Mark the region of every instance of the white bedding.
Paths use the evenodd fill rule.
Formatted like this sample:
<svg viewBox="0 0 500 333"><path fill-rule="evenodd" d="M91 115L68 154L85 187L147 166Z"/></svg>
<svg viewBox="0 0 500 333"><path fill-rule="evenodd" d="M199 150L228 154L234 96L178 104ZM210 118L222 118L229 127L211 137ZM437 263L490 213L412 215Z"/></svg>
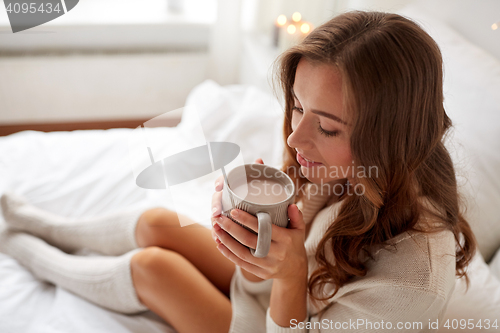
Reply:
<svg viewBox="0 0 500 333"><path fill-rule="evenodd" d="M102 131L83 131L46 133L27 131L0 138L0 193L10 190L27 197L29 201L39 207L55 213L71 217L94 216L132 206L145 208L155 206L174 207L167 190L147 190L136 186L129 158L128 139L132 129L114 129ZM151 312L132 316L115 313L94 305L62 289L35 279L30 272L9 257L0 253L0 333L42 332L47 333L66 332L81 333L118 332L174 332L163 320ZM250 163L260 156L267 164L279 165L282 148L281 139L282 114L279 105L272 97L253 88L238 86L223 88L208 80L193 91L188 100L188 105L202 105L200 116L207 141L228 141L240 144L245 163ZM206 193L213 193L213 179L220 175L219 170L203 180L185 185L192 190L192 201L176 207L182 213L194 218L204 214L206 218L205 225L209 225L211 195ZM176 143L192 134L191 125L184 120L177 128L155 128L150 130L164 139L166 150L175 148ZM198 186L206 187L207 191L201 191ZM0 216L0 227L5 224ZM213 132L214 127L221 130Z"/></svg>
<svg viewBox="0 0 500 333"><path fill-rule="evenodd" d="M146 190L136 186L128 154L128 139L132 129L115 129L104 131L83 131L51 133L23 132L0 139L0 193L10 190L26 196L30 202L44 209L66 216L95 216L130 206L150 207L159 205L173 208L172 198L166 190ZM468 217L479 240L481 253L488 260L500 247L500 225L498 205L500 201L500 101L498 93L500 89L500 63L495 59L448 28L410 8L405 12L408 16L417 17L437 40L443 52L445 64L445 100L447 111L455 125L455 130L448 143L456 163L460 184L470 199ZM34 279L30 273L7 256L0 254L0 333L45 332L169 332L169 326L151 312L135 316L125 316L105 310L60 289ZM282 111L273 97L253 89L238 86L222 88L211 82L205 82L192 92L186 104L198 107L206 141L229 141L241 145L243 161L248 164L261 156L268 165L280 166L282 149ZM446 315L448 319L466 313L471 318L491 317L485 309L496 316L500 311L500 281L490 276L490 269L483 269L467 300L457 294ZM210 193L219 171L185 186L192 189L190 199L175 206L181 213L196 219L207 216L203 224L208 225ZM192 113L187 112L178 128L150 129L166 143L160 147L174 150L180 141L193 137ZM486 280L491 281L487 289L482 283Z"/></svg>
<svg viewBox="0 0 500 333"><path fill-rule="evenodd" d="M146 190L134 186L133 177L126 167L127 147L122 145L123 137L129 132L126 128L106 131L55 132L47 134L29 131L23 132L0 139L0 164L1 172L0 189L2 193L7 189L26 196L33 204L58 214L69 216L93 216L124 207L149 204L149 196ZM146 326L150 332L169 332L165 322L153 315L126 316L109 311L92 304L62 289L40 281L33 277L31 273L12 259L0 253L0 331L9 333L34 332L142 332Z"/></svg>

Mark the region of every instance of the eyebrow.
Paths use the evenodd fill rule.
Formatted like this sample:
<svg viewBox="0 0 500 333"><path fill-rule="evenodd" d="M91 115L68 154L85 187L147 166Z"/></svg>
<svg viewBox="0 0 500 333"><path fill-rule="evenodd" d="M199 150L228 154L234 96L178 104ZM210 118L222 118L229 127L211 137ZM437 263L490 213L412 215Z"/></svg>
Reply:
<svg viewBox="0 0 500 333"><path fill-rule="evenodd" d="M313 109L311 112L318 115L326 117L345 125L349 125L349 124L338 117L330 113L323 111ZM292 94L295 99L300 102L295 93L293 89L291 89Z"/></svg>
<svg viewBox="0 0 500 333"><path fill-rule="evenodd" d="M314 109L310 111L312 112L312 113L320 115L331 119L345 125L347 125L349 124L338 117L330 113L324 112L325 111L315 110Z"/></svg>

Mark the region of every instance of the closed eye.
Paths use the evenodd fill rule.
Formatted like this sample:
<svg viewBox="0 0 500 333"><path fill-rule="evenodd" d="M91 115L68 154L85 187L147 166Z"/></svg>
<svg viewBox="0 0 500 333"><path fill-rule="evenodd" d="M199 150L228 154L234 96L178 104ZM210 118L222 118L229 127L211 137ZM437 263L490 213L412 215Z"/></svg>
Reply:
<svg viewBox="0 0 500 333"><path fill-rule="evenodd" d="M338 130L332 131L328 131L322 128L320 124L320 122L318 122L318 132L326 137L334 137L339 135L339 131ZM296 111L302 114L304 113L303 108L298 108L300 107L293 106L292 109L292 111Z"/></svg>
<svg viewBox="0 0 500 333"><path fill-rule="evenodd" d="M322 128L319 122L318 123L318 130L320 133L321 134L327 137L338 136L339 132L340 131L334 130L336 131L327 131Z"/></svg>

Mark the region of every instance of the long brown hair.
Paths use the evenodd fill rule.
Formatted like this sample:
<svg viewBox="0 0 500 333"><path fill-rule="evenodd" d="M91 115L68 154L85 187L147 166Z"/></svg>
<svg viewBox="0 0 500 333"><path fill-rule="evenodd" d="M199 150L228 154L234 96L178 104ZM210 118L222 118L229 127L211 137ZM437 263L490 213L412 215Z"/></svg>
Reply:
<svg viewBox="0 0 500 333"><path fill-rule="evenodd" d="M443 77L441 53L435 41L415 23L397 14L355 11L339 15L311 32L300 44L289 49L277 60L276 74L284 93L285 103L284 142L292 132L291 123L292 109L294 105L293 90L296 69L301 57L313 62L337 66L342 78L342 89L345 111L351 115L354 122L350 139L351 152L355 166L377 166L378 177L353 178L355 183L364 185L364 195L344 196L338 215L320 241L315 257L320 267L312 273L308 283L310 295L320 301L331 297L354 276L364 276L367 270L359 255L374 245L381 244L399 234L409 230L422 231L415 226L427 208L417 199L424 196L439 213L434 215L454 234L456 242L456 274L468 281L465 269L476 251L476 241L468 223L464 218L453 163L443 143L445 135L452 124L443 107ZM295 150L285 145L283 172L288 172L299 187L310 181L289 171L300 168L295 159ZM335 286L333 293L324 297L315 296L314 290L331 283ZM334 266L327 259L327 252L334 256ZM304 194L299 191L297 201Z"/></svg>

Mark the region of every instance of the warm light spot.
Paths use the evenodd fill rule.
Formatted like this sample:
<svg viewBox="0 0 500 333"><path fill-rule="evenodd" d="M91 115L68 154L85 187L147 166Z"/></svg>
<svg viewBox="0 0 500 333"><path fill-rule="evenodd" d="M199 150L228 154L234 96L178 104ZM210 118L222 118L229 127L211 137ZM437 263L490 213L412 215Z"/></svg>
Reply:
<svg viewBox="0 0 500 333"><path fill-rule="evenodd" d="M277 19L277 24L281 26L285 25L287 21L287 19L285 15L279 15Z"/></svg>
<svg viewBox="0 0 500 333"><path fill-rule="evenodd" d="M294 34L296 31L296 29L295 25L291 24L287 27L287 32L290 34Z"/></svg>
<svg viewBox="0 0 500 333"><path fill-rule="evenodd" d="M306 23L303 23L300 28L301 32L305 34L307 34L310 30L310 25Z"/></svg>
<svg viewBox="0 0 500 333"><path fill-rule="evenodd" d="M299 12L295 12L294 14L293 12L292 19L295 22L299 22L301 19L302 18L300 13Z"/></svg>
<svg viewBox="0 0 500 333"><path fill-rule="evenodd" d="M493 25L492 23L491 29L493 30L497 30L498 28L498 23L494 23Z"/></svg>

